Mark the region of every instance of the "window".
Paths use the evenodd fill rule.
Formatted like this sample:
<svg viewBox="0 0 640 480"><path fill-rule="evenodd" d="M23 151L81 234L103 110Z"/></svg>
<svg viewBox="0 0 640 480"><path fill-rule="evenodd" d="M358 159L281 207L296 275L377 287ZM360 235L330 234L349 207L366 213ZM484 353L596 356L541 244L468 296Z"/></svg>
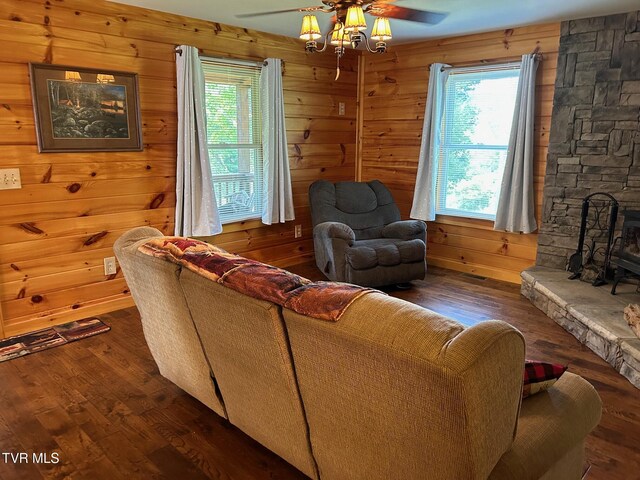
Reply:
<svg viewBox="0 0 640 480"><path fill-rule="evenodd" d="M495 69L471 72L467 69L452 70L445 86L445 101L441 132L438 170L436 182L436 214L495 220L497 207L513 117L519 73L517 68Z"/></svg>
<svg viewBox="0 0 640 480"><path fill-rule="evenodd" d="M214 191L222 224L258 217L262 216L263 162L261 128L261 114L259 92L260 66L247 65L234 62L203 59L202 63L205 79L205 92L207 131L207 141Z"/></svg>

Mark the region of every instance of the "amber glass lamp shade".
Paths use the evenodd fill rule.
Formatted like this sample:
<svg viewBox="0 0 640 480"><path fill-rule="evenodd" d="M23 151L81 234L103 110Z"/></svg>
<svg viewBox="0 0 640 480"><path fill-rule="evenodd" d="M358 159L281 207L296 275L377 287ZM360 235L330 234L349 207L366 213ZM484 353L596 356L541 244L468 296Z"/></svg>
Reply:
<svg viewBox="0 0 640 480"><path fill-rule="evenodd" d="M374 41L385 42L393 37L392 36L389 19L383 17L379 17L375 20L372 32L371 37Z"/></svg>
<svg viewBox="0 0 640 480"><path fill-rule="evenodd" d="M344 25L340 24L336 24L333 31L331 39L331 44L337 46L341 46L349 43L349 34L345 32ZM339 29L336 28L339 26Z"/></svg>
<svg viewBox="0 0 640 480"><path fill-rule="evenodd" d="M346 18L344 30L349 33L357 33L361 30L366 29L366 21L364 15L363 8L359 5L353 5L348 8Z"/></svg>
<svg viewBox="0 0 640 480"><path fill-rule="evenodd" d="M318 21L315 15L305 15L303 18L302 25L300 33L300 39L307 41L314 41L322 36Z"/></svg>

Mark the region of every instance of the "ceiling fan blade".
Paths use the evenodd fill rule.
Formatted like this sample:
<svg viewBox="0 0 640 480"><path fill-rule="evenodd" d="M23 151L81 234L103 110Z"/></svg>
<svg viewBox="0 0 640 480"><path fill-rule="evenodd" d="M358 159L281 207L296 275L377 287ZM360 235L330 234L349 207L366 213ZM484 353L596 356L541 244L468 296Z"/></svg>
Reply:
<svg viewBox="0 0 640 480"><path fill-rule="evenodd" d="M277 14L295 12L315 12L319 11L324 12L328 11L324 7L318 6L312 7L305 7L294 9L288 9L272 11L265 12L261 12L242 14L234 15L238 18L247 18L263 16Z"/></svg>
<svg viewBox="0 0 640 480"><path fill-rule="evenodd" d="M434 25L438 24L449 15L446 13L442 13L418 10L389 4L384 4L376 3L366 12L376 16L380 16L429 24Z"/></svg>

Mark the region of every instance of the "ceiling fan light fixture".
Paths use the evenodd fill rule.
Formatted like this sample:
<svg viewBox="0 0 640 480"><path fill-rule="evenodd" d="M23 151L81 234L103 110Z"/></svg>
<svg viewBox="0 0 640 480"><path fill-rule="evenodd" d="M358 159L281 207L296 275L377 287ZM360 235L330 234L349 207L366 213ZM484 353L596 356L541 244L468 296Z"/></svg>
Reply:
<svg viewBox="0 0 640 480"><path fill-rule="evenodd" d="M361 30L363 30L367 27L363 9L360 5L351 5L347 11L345 25L344 30L349 33L357 33Z"/></svg>
<svg viewBox="0 0 640 480"><path fill-rule="evenodd" d="M318 23L317 17L314 15L305 15L303 18L302 25L300 33L300 39L308 41L313 41L317 39L323 37Z"/></svg>
<svg viewBox="0 0 640 480"><path fill-rule="evenodd" d="M380 42L385 42L388 40L392 39L392 34L389 20L384 17L379 17L375 20L371 36L371 39Z"/></svg>
<svg viewBox="0 0 640 480"><path fill-rule="evenodd" d="M325 13L335 12L333 28L323 35L319 27L318 21L315 15L306 14L303 19L300 38L306 41L305 50L309 53L321 53L326 51L329 46L334 46L337 60L336 81L340 74L340 60L345 55L347 47L354 49L364 46L369 53L383 54L387 52L387 41L393 38L388 17L379 15L387 14L394 18L408 19L407 15L426 12L399 7L389 10L384 5L376 4L394 0L321 0L325 7L307 7L298 10L303 12L319 11ZM370 37L367 35L365 13L372 15L376 17ZM325 40L320 47L316 40L321 37ZM375 46L371 45L370 40L375 41Z"/></svg>
<svg viewBox="0 0 640 480"><path fill-rule="evenodd" d="M340 24L336 24L336 26L333 31L331 38L331 44L335 46L341 46L349 43L349 34L345 32L344 25Z"/></svg>

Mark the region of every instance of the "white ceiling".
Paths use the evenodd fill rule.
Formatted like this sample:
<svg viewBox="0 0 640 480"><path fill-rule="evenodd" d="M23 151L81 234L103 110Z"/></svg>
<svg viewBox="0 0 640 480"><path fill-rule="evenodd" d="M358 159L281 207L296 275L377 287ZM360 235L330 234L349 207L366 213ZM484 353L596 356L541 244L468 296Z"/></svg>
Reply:
<svg viewBox="0 0 640 480"><path fill-rule="evenodd" d="M431 26L400 20L391 20L395 43L404 43L424 39L461 35L554 21L588 17L639 10L640 0L397 0L398 6L449 13L448 17L439 25ZM118 2L242 27L294 37L298 36L302 14L297 12L250 18L236 18L237 14L260 12L317 5L322 3L318 0L280 0L274 1L252 0L116 0ZM330 15L319 13L318 18L324 17L323 32L329 28Z"/></svg>

